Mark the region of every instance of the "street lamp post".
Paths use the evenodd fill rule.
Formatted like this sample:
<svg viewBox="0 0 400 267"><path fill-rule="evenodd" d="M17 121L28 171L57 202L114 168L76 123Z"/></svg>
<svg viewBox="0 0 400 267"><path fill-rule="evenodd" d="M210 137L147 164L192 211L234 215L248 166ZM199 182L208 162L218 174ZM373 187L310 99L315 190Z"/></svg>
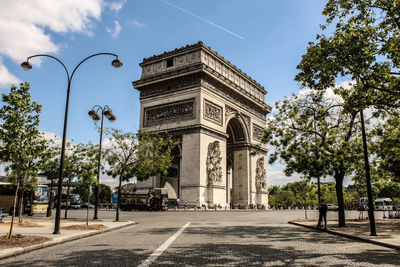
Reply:
<svg viewBox="0 0 400 267"><path fill-rule="evenodd" d="M103 127L103 123L104 115L110 122L114 122L116 119L116 117L111 110L108 105L102 107L98 105L95 105L92 109L92 110L88 112L89 116L95 121L99 121L101 117L100 139L99 143L98 164L97 178L98 182L97 189L95 193L95 205L94 220L98 219L98 203L100 187L100 173L101 161L102 143ZM101 116L97 113L101 110Z"/></svg>
<svg viewBox="0 0 400 267"><path fill-rule="evenodd" d="M68 116L69 102L71 83L73 77L75 72L82 63L91 58L96 56L103 55L110 55L116 57L112 62L112 66L118 68L122 66L122 62L118 59L118 55L110 53L97 53L87 57L80 62L74 69L70 76L68 70L62 61L55 57L50 55L45 54L41 54L35 55L28 57L26 61L21 64L21 66L24 70L28 70L32 69L32 64L28 61L32 58L39 57L48 57L54 59L60 63L63 67L66 72L68 81L67 90L66 105L65 110L63 131L62 146L60 158L60 163L58 187L58 192L56 213L55 220L55 225L53 234L60 234L60 225L61 203L62 188L63 182L64 164L65 150L66 142L67 126Z"/></svg>

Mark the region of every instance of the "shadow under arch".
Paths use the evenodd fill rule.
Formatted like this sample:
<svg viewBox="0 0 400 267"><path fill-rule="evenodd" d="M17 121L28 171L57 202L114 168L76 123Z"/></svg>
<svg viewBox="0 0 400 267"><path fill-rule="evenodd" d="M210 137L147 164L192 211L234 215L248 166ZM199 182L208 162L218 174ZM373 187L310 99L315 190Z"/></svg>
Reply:
<svg viewBox="0 0 400 267"><path fill-rule="evenodd" d="M244 178L242 173L237 170L248 163L244 162L240 162L237 151L241 150L249 144L250 136L249 130L244 118L238 113L235 113L227 118L226 123L225 131L227 135L226 146L226 189L226 202L230 204L231 208L240 205L245 205L246 200L248 197L245 191L238 189L242 187L247 188L246 184L248 179L248 174Z"/></svg>

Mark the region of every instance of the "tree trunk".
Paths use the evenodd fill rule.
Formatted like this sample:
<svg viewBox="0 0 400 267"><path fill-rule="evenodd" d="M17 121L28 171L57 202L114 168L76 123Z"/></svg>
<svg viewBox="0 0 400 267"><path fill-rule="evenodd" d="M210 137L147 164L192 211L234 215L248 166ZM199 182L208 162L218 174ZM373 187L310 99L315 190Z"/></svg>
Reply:
<svg viewBox="0 0 400 267"><path fill-rule="evenodd" d="M86 221L86 225L88 225L89 217L89 211L90 205L89 207L90 201L90 185L88 189L88 193L87 208L87 214Z"/></svg>
<svg viewBox="0 0 400 267"><path fill-rule="evenodd" d="M49 201L47 211L46 217L51 217L52 213L52 209L53 195L53 183L54 179L52 176L51 180L50 193L49 197Z"/></svg>
<svg viewBox="0 0 400 267"><path fill-rule="evenodd" d="M68 204L69 200L69 196L70 188L71 180L69 177L67 185L67 195L66 200L65 215L65 219L67 219Z"/></svg>
<svg viewBox="0 0 400 267"><path fill-rule="evenodd" d="M10 228L8 235L8 238L11 239L12 237L12 233L14 220L15 216L16 208L17 199L19 188L19 179L18 181L15 194L14 198L13 207L12 217L11 221Z"/></svg>
<svg viewBox="0 0 400 267"><path fill-rule="evenodd" d="M307 206L304 206L305 214L305 218L307 221Z"/></svg>
<svg viewBox="0 0 400 267"><path fill-rule="evenodd" d="M338 215L339 227L345 227L345 214L344 205L343 188L344 172L340 171L335 171L334 177L336 182L335 186L336 190L336 194L338 203Z"/></svg>
<svg viewBox="0 0 400 267"><path fill-rule="evenodd" d="M18 216L19 220L19 223L22 223L22 219L21 215L23 214L24 202L24 190L20 190L20 198L19 205L20 203L19 208ZM31 204L32 206L32 203Z"/></svg>
<svg viewBox="0 0 400 267"><path fill-rule="evenodd" d="M119 221L119 216L120 204L121 188L122 179L122 175L121 174L119 180L118 193L117 204L116 217L116 221Z"/></svg>

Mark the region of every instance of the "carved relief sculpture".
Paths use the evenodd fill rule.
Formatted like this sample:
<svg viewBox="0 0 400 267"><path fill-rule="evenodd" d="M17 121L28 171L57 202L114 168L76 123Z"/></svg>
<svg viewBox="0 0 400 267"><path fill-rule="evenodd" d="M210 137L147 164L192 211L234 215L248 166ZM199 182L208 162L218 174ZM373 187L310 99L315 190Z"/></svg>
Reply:
<svg viewBox="0 0 400 267"><path fill-rule="evenodd" d="M263 140L262 139L263 133L263 128L257 125L253 124L253 139L259 141Z"/></svg>
<svg viewBox="0 0 400 267"><path fill-rule="evenodd" d="M189 100L191 101L187 101L159 106L152 108L145 109L145 118L144 125L146 126L162 122L163 124L165 121L186 118L192 118L194 115L194 100Z"/></svg>
<svg viewBox="0 0 400 267"><path fill-rule="evenodd" d="M219 141L214 141L208 145L207 162L206 160L207 172L207 176L209 183L210 184L222 183L222 171L221 160L222 162L221 152L220 148Z"/></svg>
<svg viewBox="0 0 400 267"><path fill-rule="evenodd" d="M266 182L266 171L264 167L264 157L260 157L257 161L256 166L256 178L255 176L256 187L257 191L265 191L267 187Z"/></svg>
<svg viewBox="0 0 400 267"><path fill-rule="evenodd" d="M210 102L211 101L204 100L204 118L220 125L222 125L222 107Z"/></svg>

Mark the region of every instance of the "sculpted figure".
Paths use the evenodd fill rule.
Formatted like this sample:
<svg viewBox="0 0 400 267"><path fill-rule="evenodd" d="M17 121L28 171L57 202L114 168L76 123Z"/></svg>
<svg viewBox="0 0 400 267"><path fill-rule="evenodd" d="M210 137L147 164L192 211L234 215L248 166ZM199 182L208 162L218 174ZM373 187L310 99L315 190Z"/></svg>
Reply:
<svg viewBox="0 0 400 267"><path fill-rule="evenodd" d="M258 190L262 190L266 189L266 171L264 168L264 157L260 157L257 161L256 174L256 179L255 177L257 191Z"/></svg>
<svg viewBox="0 0 400 267"><path fill-rule="evenodd" d="M206 160L207 172L208 180L210 184L218 183L222 182L222 171L221 162L222 158L221 157L221 153L219 143L218 141L214 141L214 142L209 144L208 148L207 161Z"/></svg>

